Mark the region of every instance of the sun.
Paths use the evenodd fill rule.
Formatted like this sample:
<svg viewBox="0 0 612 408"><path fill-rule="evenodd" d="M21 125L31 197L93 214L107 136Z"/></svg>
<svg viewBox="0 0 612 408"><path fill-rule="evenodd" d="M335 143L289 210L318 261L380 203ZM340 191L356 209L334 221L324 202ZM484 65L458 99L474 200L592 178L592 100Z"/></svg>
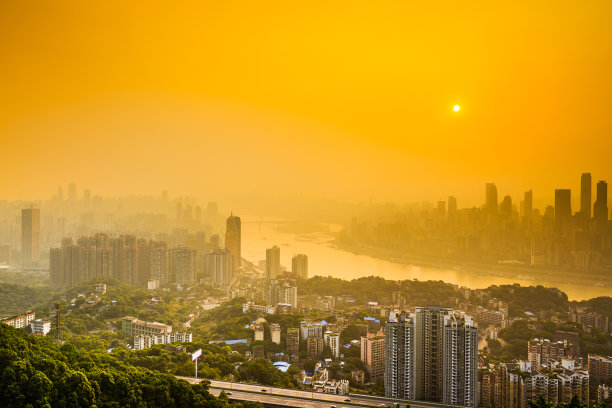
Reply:
<svg viewBox="0 0 612 408"><path fill-rule="evenodd" d="M460 110L460 106L458 105L454 105L453 109L456 113L457 112Z"/></svg>

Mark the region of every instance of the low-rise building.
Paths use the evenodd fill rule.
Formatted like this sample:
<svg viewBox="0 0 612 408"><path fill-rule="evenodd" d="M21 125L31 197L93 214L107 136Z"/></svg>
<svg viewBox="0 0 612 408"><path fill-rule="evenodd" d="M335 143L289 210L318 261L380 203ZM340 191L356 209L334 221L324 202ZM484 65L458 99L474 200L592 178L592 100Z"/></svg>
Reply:
<svg viewBox="0 0 612 408"><path fill-rule="evenodd" d="M168 334L172 332L172 326L156 322L151 322L140 320L134 317L130 316L125 316L122 320L122 331L129 337L137 335L155 335Z"/></svg>
<svg viewBox="0 0 612 408"><path fill-rule="evenodd" d="M187 342L192 342L192 333L165 333L167 334L151 335L134 335L134 345L133 350L140 350L149 348L157 344L168 344L178 342L184 343Z"/></svg>
<svg viewBox="0 0 612 408"><path fill-rule="evenodd" d="M40 335L44 336L48 334L51 329L51 322L47 320L39 319L34 319L30 324L31 329L32 333L36 335Z"/></svg>
<svg viewBox="0 0 612 408"><path fill-rule="evenodd" d="M35 313L29 311L20 315L2 319L0 322L16 328L20 328L22 329L30 325L30 324L35 318Z"/></svg>

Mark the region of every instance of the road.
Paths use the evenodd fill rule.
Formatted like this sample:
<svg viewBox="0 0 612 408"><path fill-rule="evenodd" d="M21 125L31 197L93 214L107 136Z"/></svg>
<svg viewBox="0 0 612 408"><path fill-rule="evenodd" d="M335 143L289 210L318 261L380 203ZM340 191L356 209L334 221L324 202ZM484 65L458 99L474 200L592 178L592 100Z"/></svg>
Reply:
<svg viewBox="0 0 612 408"><path fill-rule="evenodd" d="M363 396L347 396L331 394L315 393L308 391L304 391L256 385L212 380L208 380L210 383L210 392L217 396L223 389L227 392L231 392L231 398L237 400L259 401L263 403L280 405L291 407L330 407L334 405L339 408L342 407L353 407L358 406L375 407L392 405L396 402L390 399ZM416 408L430 408L434 407L438 408L447 406L443 404L410 401L410 406ZM185 380L193 384L197 383L202 380L191 377L183 377L177 376L177 378ZM408 402L401 402L402 408ZM344 400L348 398L350 402Z"/></svg>

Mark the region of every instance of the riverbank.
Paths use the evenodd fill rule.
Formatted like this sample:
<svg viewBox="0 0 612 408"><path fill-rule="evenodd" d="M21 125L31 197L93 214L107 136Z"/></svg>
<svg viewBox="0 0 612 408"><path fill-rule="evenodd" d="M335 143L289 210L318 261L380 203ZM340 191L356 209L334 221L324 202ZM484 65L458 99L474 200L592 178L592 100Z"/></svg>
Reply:
<svg viewBox="0 0 612 408"><path fill-rule="evenodd" d="M403 253L399 251L366 245L353 245L340 242L336 239L330 242L331 246L336 249L349 252L355 255L364 255L390 262L421 267L441 269L450 269L460 272L474 274L482 276L495 276L505 278L514 278L518 281L524 281L533 282L532 285L540 285L554 287L569 285L584 284L585 280L593 282L591 286L607 290L612 294L612 270L602 273L601 271L593 272L579 271L567 269L556 269L547 267L515 264L493 264L461 261L461 260L433 258Z"/></svg>

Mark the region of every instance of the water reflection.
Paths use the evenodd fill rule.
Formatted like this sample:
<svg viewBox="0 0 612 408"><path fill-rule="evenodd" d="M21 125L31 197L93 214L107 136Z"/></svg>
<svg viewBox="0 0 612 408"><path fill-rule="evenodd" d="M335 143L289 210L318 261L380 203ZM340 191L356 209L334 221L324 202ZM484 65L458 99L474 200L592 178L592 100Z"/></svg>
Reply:
<svg viewBox="0 0 612 408"><path fill-rule="evenodd" d="M366 255L357 255L347 251L337 249L331 246L332 235L328 233L297 234L277 231L274 224L264 223L249 223L249 218L244 217L242 228L242 256L255 263L265 258L265 250L277 244L281 250L281 264L290 269L292 255L303 253L309 256L309 275L331 276L344 279L351 279L374 275L395 280L415 279L422 280L439 280L472 288L482 288L495 285L519 283L524 286L537 285L556 287L567 293L570 300L581 300L601 296L611 296L612 292L610 278L602 277L597 286L582 281L579 273L565 274L550 273L543 276L536 271L527 270L518 274L511 272L495 270L480 270L476 272L462 267L447 269L409 265L376 258ZM330 229L334 230L338 227L331 224Z"/></svg>

